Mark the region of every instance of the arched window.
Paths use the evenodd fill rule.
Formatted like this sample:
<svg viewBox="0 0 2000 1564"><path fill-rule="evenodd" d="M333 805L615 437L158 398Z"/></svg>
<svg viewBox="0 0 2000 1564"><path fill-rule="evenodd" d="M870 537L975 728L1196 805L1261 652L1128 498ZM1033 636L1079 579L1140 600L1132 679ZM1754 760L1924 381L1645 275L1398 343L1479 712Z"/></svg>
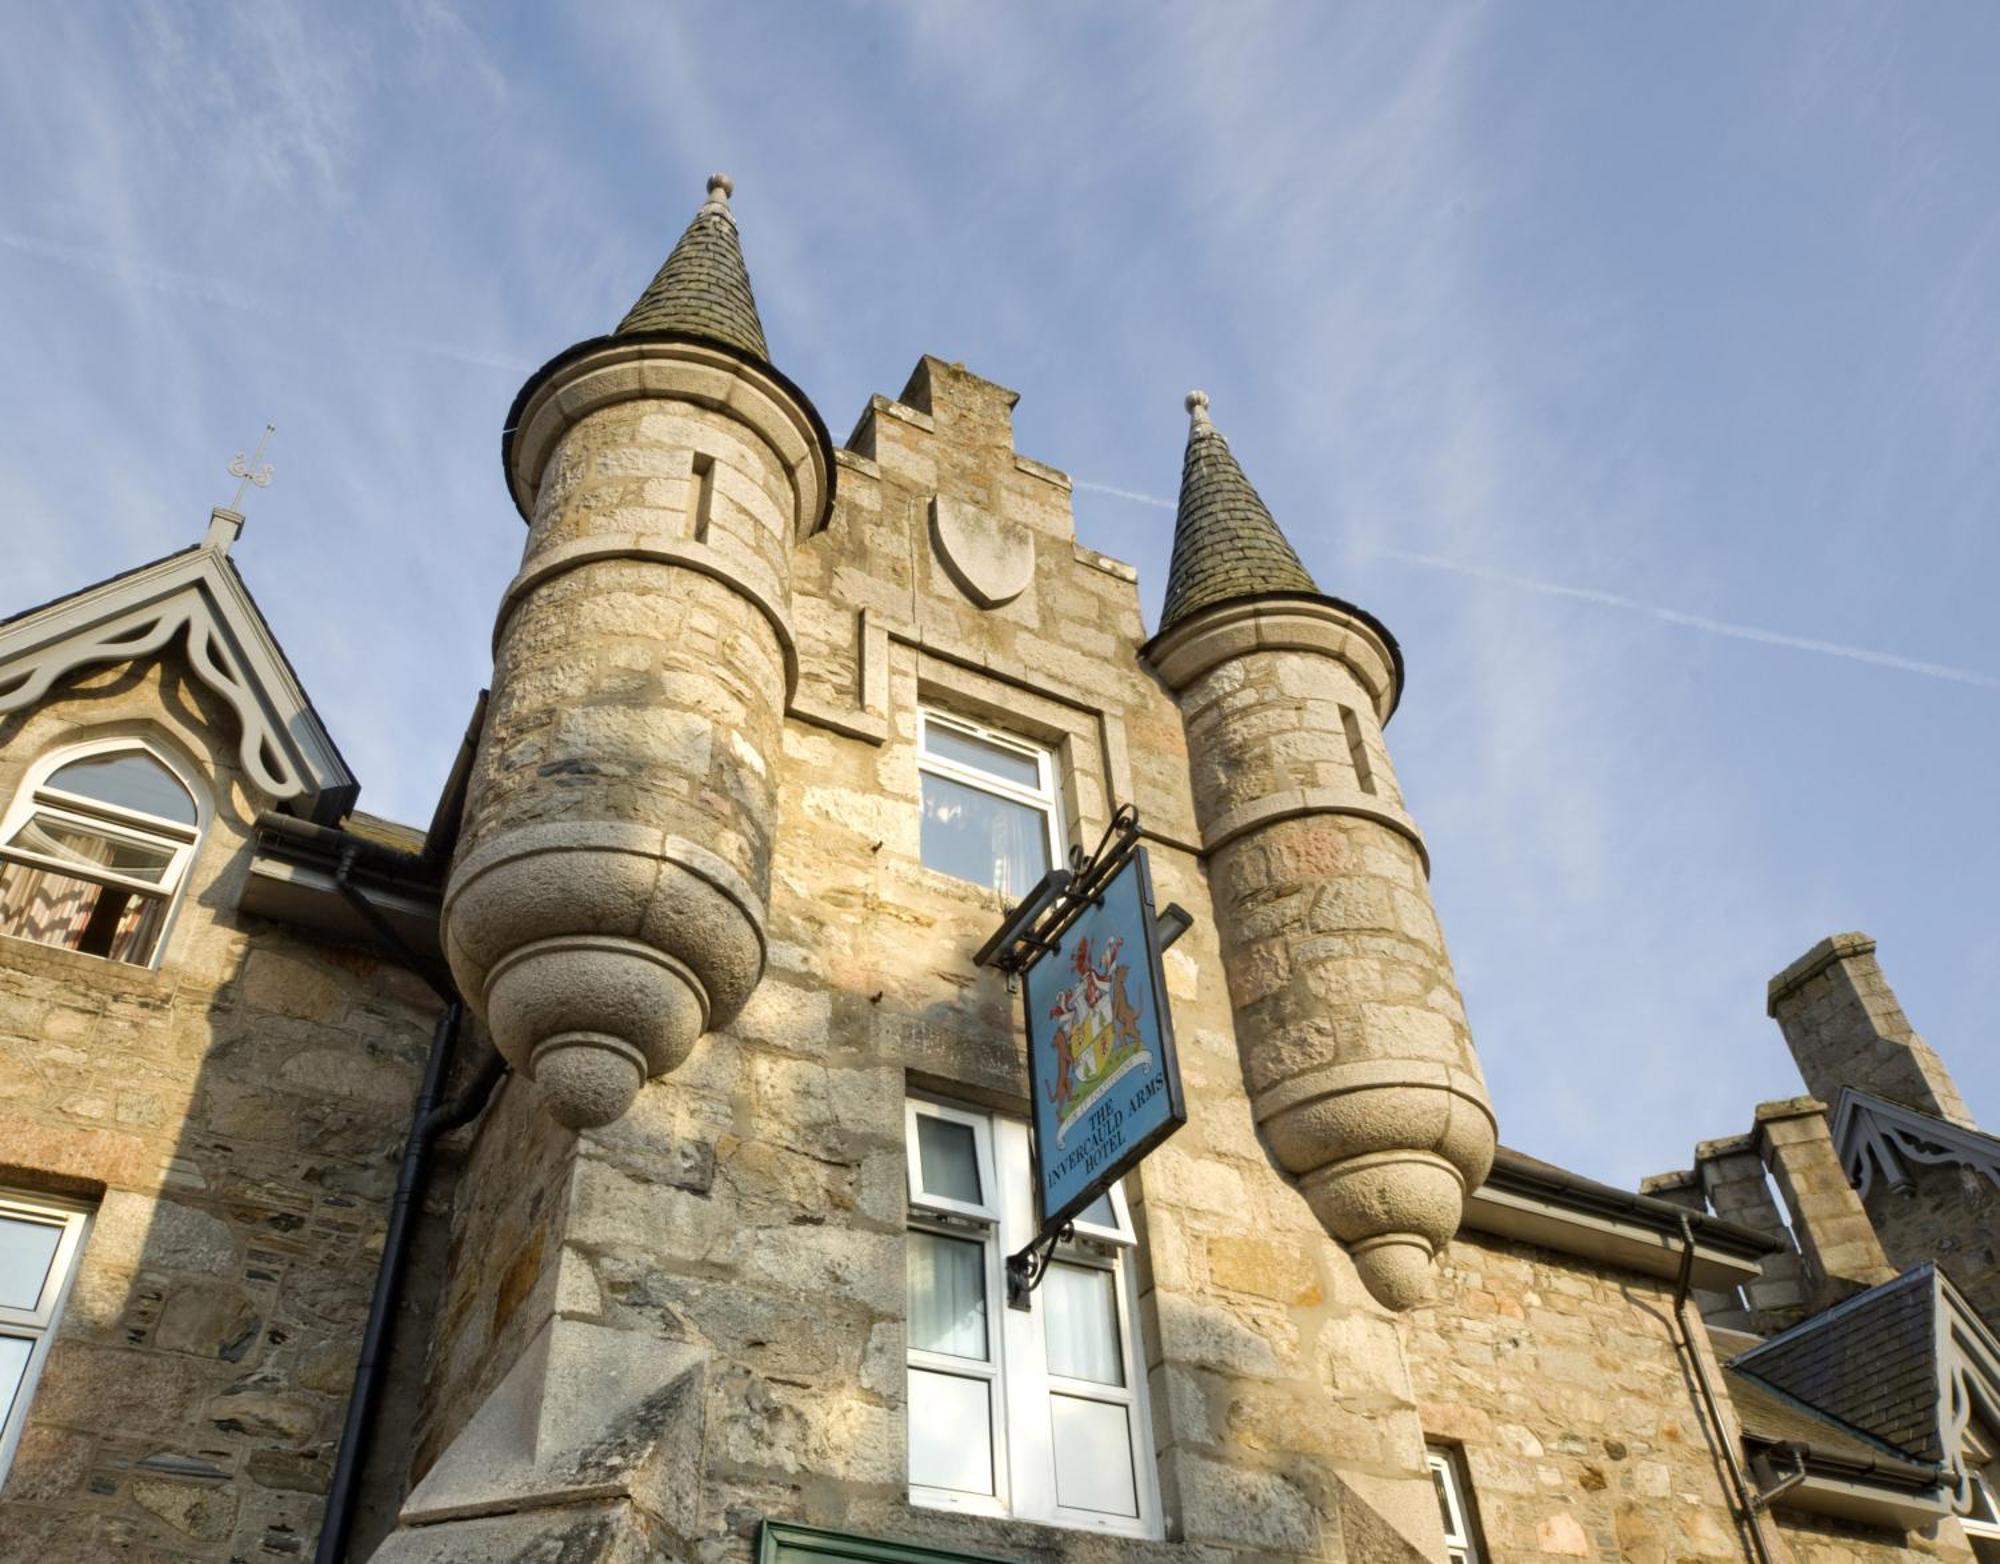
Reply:
<svg viewBox="0 0 2000 1564"><path fill-rule="evenodd" d="M154 752L136 740L111 740L51 756L32 771L0 828L0 933L137 965L152 964L204 824L204 811L188 781Z"/></svg>

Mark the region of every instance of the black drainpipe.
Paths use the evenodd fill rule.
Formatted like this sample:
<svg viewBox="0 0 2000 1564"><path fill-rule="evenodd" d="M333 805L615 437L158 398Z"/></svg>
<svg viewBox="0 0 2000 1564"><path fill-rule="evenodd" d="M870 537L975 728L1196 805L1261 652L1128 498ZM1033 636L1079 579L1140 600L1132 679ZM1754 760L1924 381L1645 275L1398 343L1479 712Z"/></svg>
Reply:
<svg viewBox="0 0 2000 1564"><path fill-rule="evenodd" d="M1772 1564L1759 1507L1722 1418L1704 1360L1688 1322L1687 1307L1696 1246L1689 1212L1679 1212L1679 1223L1684 1241L1674 1299L1675 1315L1686 1354L1692 1365L1716 1448L1726 1465L1734 1491L1731 1514L1746 1528L1751 1554L1759 1564Z"/></svg>
<svg viewBox="0 0 2000 1564"><path fill-rule="evenodd" d="M349 878L356 851L345 850L334 879L342 895L410 968L423 976L445 1002L437 1022L405 1145L374 1290L314 1557L316 1564L343 1564L362 1472L365 1466L403 1289L415 1213L428 1180L432 1151L442 1135L476 1118L508 1067L496 1050L483 1061L477 1075L447 1102L439 1102L450 1073L462 1019L463 1003L449 980L413 952Z"/></svg>

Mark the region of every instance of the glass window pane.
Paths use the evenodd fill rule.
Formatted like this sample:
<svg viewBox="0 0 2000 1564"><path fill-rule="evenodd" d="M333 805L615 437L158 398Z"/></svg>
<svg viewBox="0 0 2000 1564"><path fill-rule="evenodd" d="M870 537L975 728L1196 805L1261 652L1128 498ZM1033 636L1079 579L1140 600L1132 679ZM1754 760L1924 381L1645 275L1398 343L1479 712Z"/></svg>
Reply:
<svg viewBox="0 0 2000 1564"><path fill-rule="evenodd" d="M1106 1191L1084 1208L1075 1218L1077 1222L1114 1230L1119 1227L1110 1192Z"/></svg>
<svg viewBox="0 0 2000 1564"><path fill-rule="evenodd" d="M985 1203L979 1180L975 1131L970 1125L920 1113L916 1115L922 1193L976 1205Z"/></svg>
<svg viewBox="0 0 2000 1564"><path fill-rule="evenodd" d="M1437 1499L1440 1506L1442 1527L1448 1541L1456 1539L1457 1534L1457 1523L1453 1512L1446 1471L1443 1466L1433 1463L1431 1468Z"/></svg>
<svg viewBox="0 0 2000 1564"><path fill-rule="evenodd" d="M146 754L130 751L74 761L55 770L45 785L95 800L192 826L197 822L196 804L184 786L160 763Z"/></svg>
<svg viewBox="0 0 2000 1564"><path fill-rule="evenodd" d="M985 1285L985 1246L981 1243L912 1230L906 1237L909 1348L985 1362L988 1355Z"/></svg>
<svg viewBox="0 0 2000 1564"><path fill-rule="evenodd" d="M32 1312L38 1304L64 1230L63 1224L22 1219L11 1215L0 1216L0 1306Z"/></svg>
<svg viewBox="0 0 2000 1564"><path fill-rule="evenodd" d="M925 748L927 752L988 773L1019 786L1039 791L1041 787L1040 765L1037 758L965 733L937 722L926 722L925 727Z"/></svg>
<svg viewBox="0 0 2000 1564"><path fill-rule="evenodd" d="M1130 1423L1125 1407L1057 1394L1050 1398L1058 1502L1065 1507L1131 1517L1139 1514L1130 1442Z"/></svg>
<svg viewBox="0 0 2000 1564"><path fill-rule="evenodd" d="M106 869L129 878L160 884L174 859L175 849L163 844L135 842L39 813L30 817L13 837L11 845L78 866Z"/></svg>
<svg viewBox="0 0 2000 1564"><path fill-rule="evenodd" d="M150 960L165 922L166 899L111 887L19 863L0 861L0 933L140 965Z"/></svg>
<svg viewBox="0 0 2000 1564"><path fill-rule="evenodd" d="M1124 1385L1113 1273L1106 1269L1059 1264L1052 1266L1040 1286L1050 1374L1116 1386Z"/></svg>
<svg viewBox="0 0 2000 1564"><path fill-rule="evenodd" d="M1013 900L1025 895L1050 868L1047 815L1045 810L1000 797L945 777L925 773L922 777L921 859L925 866L992 889Z"/></svg>
<svg viewBox="0 0 2000 1564"><path fill-rule="evenodd" d="M13 1409L14 1403L34 1345L32 1339L0 1334L0 1428L4 1426Z"/></svg>
<svg viewBox="0 0 2000 1564"><path fill-rule="evenodd" d="M994 1493L989 1382L912 1368L909 1375L908 1401L910 1478L912 1484L979 1494Z"/></svg>

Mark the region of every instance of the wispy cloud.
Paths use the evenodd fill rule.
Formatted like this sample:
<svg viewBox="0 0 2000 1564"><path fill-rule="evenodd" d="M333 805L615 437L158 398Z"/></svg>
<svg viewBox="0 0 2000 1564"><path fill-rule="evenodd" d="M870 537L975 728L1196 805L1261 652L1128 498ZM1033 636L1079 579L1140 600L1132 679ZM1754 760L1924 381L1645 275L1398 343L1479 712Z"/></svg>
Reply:
<svg viewBox="0 0 2000 1564"><path fill-rule="evenodd" d="M354 322L336 321L296 300L258 293L229 278L196 274L164 266L143 258L90 247L58 243L22 233L0 230L0 246L51 264L178 299L353 335L357 329ZM475 367L507 370L524 374L534 366L532 360L482 351L423 336L363 328L358 333L382 345Z"/></svg>
<svg viewBox="0 0 2000 1564"><path fill-rule="evenodd" d="M492 456L497 418L533 363L617 318L674 240L712 167L729 168L773 351L838 430L928 350L1019 388L1018 448L1085 477L1074 485L1087 540L1135 563L1152 604L1166 573L1186 385L1206 384L1241 460L1320 579L1381 611L1411 651L1412 694L1395 721L1395 758L1440 868L1435 890L1509 1140L1607 1177L1636 1176L1796 1083L1758 1000L1764 976L1826 929L1864 924L1895 946L1898 981L1968 1027L2000 929L1985 897L2000 858L1976 831L2000 726L1967 720L1964 690L1992 688L1993 487L2000 228L1979 198L2000 110L1923 40L1940 23L1857 10L1858 30L1776 21L1725 51L1657 46L1670 30L1641 13L1110 4L1032 15L1009 8L809 7L743 0L693 24L678 8L621 0L554 17L432 0L335 12L86 3L20 10L0 60L0 128L14 151L0 231L0 527L16 538L17 605L131 563L196 530L227 455L271 417L286 433L242 553L264 605L367 785L369 807L422 819L487 663L486 626L521 539ZM1925 809L1874 811L1886 771L1859 764L1850 670L1895 674L1893 776ZM1685 608L1731 604L1731 580L1765 582L1745 625ZM1784 84L1803 55L1809 92L1717 92L1745 79ZM1844 642L1849 636L1922 640L1931 662ZM1702 647L1732 652L1729 680L1696 677ZM1519 579L1450 585L1484 559ZM1604 1103L1644 1103L1606 1137Z"/></svg>

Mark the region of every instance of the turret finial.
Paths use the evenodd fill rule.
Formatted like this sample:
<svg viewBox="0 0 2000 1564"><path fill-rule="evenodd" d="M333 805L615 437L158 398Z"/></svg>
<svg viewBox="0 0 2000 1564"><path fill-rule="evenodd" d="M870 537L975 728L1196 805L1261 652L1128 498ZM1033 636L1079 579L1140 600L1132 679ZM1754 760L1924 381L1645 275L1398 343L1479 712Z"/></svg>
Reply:
<svg viewBox="0 0 2000 1564"><path fill-rule="evenodd" d="M729 174L718 172L708 176L706 197L648 288L617 327L615 334L649 331L671 331L709 338L768 364L769 353L741 250L738 227L728 201L735 184Z"/></svg>
<svg viewBox="0 0 2000 1564"><path fill-rule="evenodd" d="M1184 402L1190 416L1173 545L1160 624L1163 633L1200 608L1238 598L1287 590L1318 597L1318 588L1241 469L1228 444L1210 419L1208 393L1198 389L1188 392Z"/></svg>

